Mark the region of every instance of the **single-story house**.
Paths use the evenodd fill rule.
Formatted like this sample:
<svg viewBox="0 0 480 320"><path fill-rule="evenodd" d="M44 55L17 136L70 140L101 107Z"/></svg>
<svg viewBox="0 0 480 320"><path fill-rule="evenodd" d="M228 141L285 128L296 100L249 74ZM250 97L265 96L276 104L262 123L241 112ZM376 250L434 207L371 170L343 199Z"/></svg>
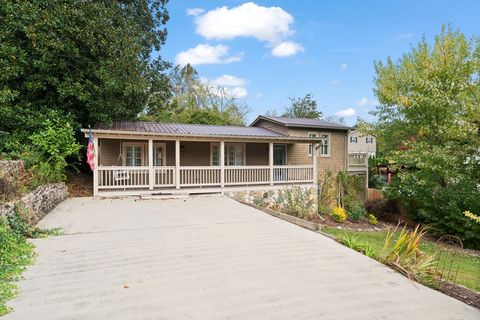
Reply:
<svg viewBox="0 0 480 320"><path fill-rule="evenodd" d="M366 155L363 163L356 158L352 166L347 155L347 138L350 127L335 123L316 119L292 119L280 117L259 116L249 127L233 126L184 124L149 122L115 122L111 124L98 124L91 129L95 148L95 166L93 183L94 195L202 193L243 191L252 189L269 190L295 185L316 188L319 174L326 170L339 171L366 172ZM89 134L89 129L82 129L87 138Z"/></svg>

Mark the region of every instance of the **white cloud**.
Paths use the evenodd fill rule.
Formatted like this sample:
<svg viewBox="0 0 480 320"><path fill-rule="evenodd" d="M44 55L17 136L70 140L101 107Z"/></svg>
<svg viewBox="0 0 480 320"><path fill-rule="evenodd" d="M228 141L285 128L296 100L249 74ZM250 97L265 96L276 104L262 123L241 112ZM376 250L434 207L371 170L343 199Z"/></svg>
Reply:
<svg viewBox="0 0 480 320"><path fill-rule="evenodd" d="M237 77L232 75L227 75L225 74L221 76L216 78L212 81L213 83L219 86L240 86L238 87L244 86L246 82L245 79Z"/></svg>
<svg viewBox="0 0 480 320"><path fill-rule="evenodd" d="M221 44L213 46L206 44L200 44L195 47L178 53L175 58L176 63L183 66L190 62L191 65L214 64L231 63L241 61L242 55L230 56L229 51L229 47Z"/></svg>
<svg viewBox="0 0 480 320"><path fill-rule="evenodd" d="M357 105L360 106L365 107L374 106L378 104L378 101L376 99L372 99L365 97L364 97L357 101Z"/></svg>
<svg viewBox="0 0 480 320"><path fill-rule="evenodd" d="M253 37L260 41L272 43L277 43L294 32L290 26L293 22L294 18L280 7L263 7L251 2L249 2L230 9L224 6L207 12L199 16L195 19L196 29L197 33L208 39L223 40L232 39L238 37Z"/></svg>
<svg viewBox="0 0 480 320"><path fill-rule="evenodd" d="M356 115L356 110L352 108L348 108L339 111L335 113L336 116L343 117L350 117Z"/></svg>
<svg viewBox="0 0 480 320"><path fill-rule="evenodd" d="M348 68L348 64L344 63L343 62L340 66L341 71L342 70L346 70Z"/></svg>
<svg viewBox="0 0 480 320"><path fill-rule="evenodd" d="M233 95L238 98L242 98L246 96L247 96L248 93L246 89L242 87L234 87L232 88L224 88L228 91Z"/></svg>
<svg viewBox="0 0 480 320"><path fill-rule="evenodd" d="M400 33L395 36L396 39L408 39L412 38L414 34L410 32L403 32L405 33Z"/></svg>
<svg viewBox="0 0 480 320"><path fill-rule="evenodd" d="M205 12L205 10L200 8L188 8L186 12L187 16L196 16L200 15Z"/></svg>
<svg viewBox="0 0 480 320"><path fill-rule="evenodd" d="M284 41L286 42L282 42L274 47L272 50L272 55L278 57L288 57L296 54L296 53L304 51L304 48L299 44L294 42L288 41Z"/></svg>

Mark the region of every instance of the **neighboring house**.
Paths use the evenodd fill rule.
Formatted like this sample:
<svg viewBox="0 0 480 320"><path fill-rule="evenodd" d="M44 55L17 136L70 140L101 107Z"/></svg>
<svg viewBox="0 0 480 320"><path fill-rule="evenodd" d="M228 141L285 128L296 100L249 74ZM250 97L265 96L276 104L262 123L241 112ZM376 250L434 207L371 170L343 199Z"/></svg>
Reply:
<svg viewBox="0 0 480 320"><path fill-rule="evenodd" d="M374 135L362 133L356 130L349 132L348 137L348 153L367 153L371 156L376 156L376 138Z"/></svg>
<svg viewBox="0 0 480 320"><path fill-rule="evenodd" d="M94 195L183 193L230 192L250 190L272 190L294 185L316 188L319 172L327 170L350 170L347 154L347 136L349 127L321 120L299 119L260 116L248 127L209 125L179 124L147 122L115 122L111 125L99 124L92 129L95 150ZM89 129L81 129L88 138ZM362 170L366 172L366 165Z"/></svg>

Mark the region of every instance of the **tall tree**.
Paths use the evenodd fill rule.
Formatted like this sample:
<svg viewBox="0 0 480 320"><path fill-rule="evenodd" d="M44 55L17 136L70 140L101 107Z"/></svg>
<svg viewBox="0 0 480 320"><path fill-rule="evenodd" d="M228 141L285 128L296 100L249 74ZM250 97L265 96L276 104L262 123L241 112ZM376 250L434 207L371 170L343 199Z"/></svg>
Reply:
<svg viewBox="0 0 480 320"><path fill-rule="evenodd" d="M159 108L149 110L141 118L145 120L171 121L184 123L244 125L247 108L232 92L225 88L221 88L198 77L197 71L189 64L182 67L178 65L172 69L170 76L170 86L172 90L172 95L168 102Z"/></svg>
<svg viewBox="0 0 480 320"><path fill-rule="evenodd" d="M318 119L322 117L322 112L317 109L317 102L313 98L312 94L308 92L304 97L300 98L289 97L290 102L290 106L287 107L285 112L283 115L284 117L295 118L303 118Z"/></svg>
<svg viewBox="0 0 480 320"><path fill-rule="evenodd" d="M381 105L377 109L378 122L373 127L375 132L384 142L389 158L395 161L401 170L397 178L387 191L387 197L404 200L414 217L420 221L435 224L436 229L449 234L457 234L469 245L480 245L480 225L469 220L462 212L469 211L479 215L480 211L480 47L480 38L469 40L461 33L453 31L449 27L442 29L441 34L436 37L433 45L429 45L425 39L395 63L389 58L386 63L376 62L375 92Z"/></svg>
<svg viewBox="0 0 480 320"><path fill-rule="evenodd" d="M117 120L133 119L146 107L155 108L169 98L168 78L163 73L169 65L157 53L165 42L167 33L165 25L169 18L166 6L168 0L88 1L33 0L29 1L0 1L0 114L0 130L8 132L23 130L27 132L35 130L48 110L54 110L71 115L78 126Z"/></svg>

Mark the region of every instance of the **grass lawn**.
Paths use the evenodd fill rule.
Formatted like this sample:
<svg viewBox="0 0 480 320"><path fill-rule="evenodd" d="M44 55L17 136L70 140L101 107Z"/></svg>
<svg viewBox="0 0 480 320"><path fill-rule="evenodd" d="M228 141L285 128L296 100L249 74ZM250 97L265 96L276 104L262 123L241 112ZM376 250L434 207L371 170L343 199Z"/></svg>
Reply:
<svg viewBox="0 0 480 320"><path fill-rule="evenodd" d="M461 253L458 258L459 260L459 270L457 278L457 283L480 293L480 257L469 255L465 253ZM324 227L321 231L336 237L341 237L346 233L354 237L359 241L365 242L373 248L375 255L379 254L383 246L384 240L387 233L386 231L356 231L336 229L337 228ZM438 250L438 247L436 243L429 241L424 241L421 245L421 250L428 254L432 254Z"/></svg>

